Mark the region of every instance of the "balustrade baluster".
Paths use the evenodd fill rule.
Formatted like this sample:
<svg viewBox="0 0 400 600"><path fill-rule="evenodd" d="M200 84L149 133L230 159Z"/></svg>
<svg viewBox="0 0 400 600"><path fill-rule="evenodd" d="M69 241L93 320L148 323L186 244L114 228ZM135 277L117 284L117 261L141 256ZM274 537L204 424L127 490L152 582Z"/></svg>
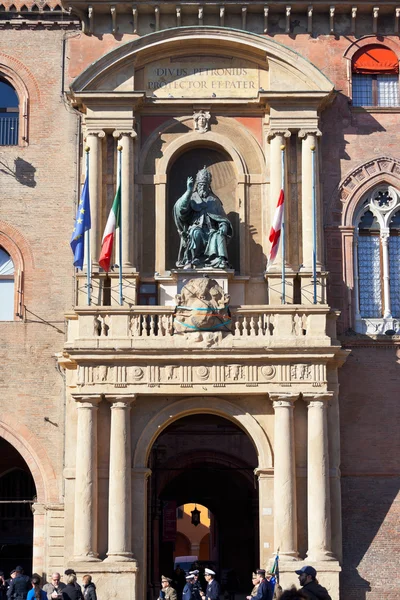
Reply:
<svg viewBox="0 0 400 600"><path fill-rule="evenodd" d="M258 318L258 325L257 323L258 331L258 335L265 335L264 327L263 325L264 315L262 314L260 314Z"/></svg>
<svg viewBox="0 0 400 600"><path fill-rule="evenodd" d="M154 315L150 315L149 319L150 321L149 326L149 330L148 335L151 337L155 337L155 317Z"/></svg>
<svg viewBox="0 0 400 600"><path fill-rule="evenodd" d="M251 316L250 319L250 336L255 336L256 334L255 324L255 320L254 316Z"/></svg>

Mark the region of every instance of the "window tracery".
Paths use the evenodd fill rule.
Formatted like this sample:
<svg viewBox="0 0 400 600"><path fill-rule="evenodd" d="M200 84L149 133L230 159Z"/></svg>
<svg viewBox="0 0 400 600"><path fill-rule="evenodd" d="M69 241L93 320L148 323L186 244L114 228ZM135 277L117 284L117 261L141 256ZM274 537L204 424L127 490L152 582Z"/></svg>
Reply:
<svg viewBox="0 0 400 600"><path fill-rule="evenodd" d="M357 331L372 333L383 333L388 330L400 330L400 312L400 192L392 186L382 185L373 189L362 201L359 209L355 216L355 246L354 250L355 262L356 322Z"/></svg>

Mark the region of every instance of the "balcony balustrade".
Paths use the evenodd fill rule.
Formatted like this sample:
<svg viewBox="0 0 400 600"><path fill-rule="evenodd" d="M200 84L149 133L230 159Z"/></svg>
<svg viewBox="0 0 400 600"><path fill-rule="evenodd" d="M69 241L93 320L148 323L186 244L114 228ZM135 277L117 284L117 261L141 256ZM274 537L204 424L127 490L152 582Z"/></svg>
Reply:
<svg viewBox="0 0 400 600"><path fill-rule="evenodd" d="M174 328L174 306L97 307L76 307L75 313L67 316L68 326L66 349L75 348L99 348L138 349L168 347L178 347L182 340L195 339L198 333L205 335L218 335L211 332L200 332L177 333ZM259 347L270 346L329 346L335 338L335 328L336 315L325 305L312 306L308 305L260 306L249 305L231 308L231 329L219 332L220 339L224 340L224 345Z"/></svg>

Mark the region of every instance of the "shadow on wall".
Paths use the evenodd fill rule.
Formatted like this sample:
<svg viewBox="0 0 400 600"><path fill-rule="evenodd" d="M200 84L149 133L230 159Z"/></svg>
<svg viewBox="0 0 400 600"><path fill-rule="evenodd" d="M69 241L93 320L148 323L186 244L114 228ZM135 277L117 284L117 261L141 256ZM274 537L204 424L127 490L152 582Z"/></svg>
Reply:
<svg viewBox="0 0 400 600"><path fill-rule="evenodd" d="M321 182L323 189L324 203L329 202L334 191L339 184L344 174L350 168L341 166L341 160L353 160L357 158L348 154L347 147L350 143L345 136L367 136L386 131L384 127L371 114L361 107L352 107L349 102L349 98L342 93L338 93L334 103L323 112L321 119L321 128L323 135L321 139L322 157L322 163L324 167L321 174ZM357 162L361 162L369 157L362 155ZM373 155L373 148L365 150ZM324 224L329 225L330 221Z"/></svg>
<svg viewBox="0 0 400 600"><path fill-rule="evenodd" d="M31 188L36 187L35 175L36 169L32 164L19 157L14 160L14 168L9 167L7 163L3 161L0 161L0 172L4 174L12 177L17 180L20 184Z"/></svg>
<svg viewBox="0 0 400 600"><path fill-rule="evenodd" d="M373 140L368 138L386 130L370 113L360 107L352 107L349 102L349 98L342 93L338 93L334 103L324 111L321 120L321 128L323 135L321 139L321 159L323 168L321 170L321 184L324 206L324 227L339 227L343 206L340 197L339 186L343 177L350 169L350 165L343 161L352 161L352 165L363 162L375 156ZM344 280L342 241L336 230L325 234L325 240L326 266L329 273L328 286L328 302L332 307L342 311L338 321L338 334L342 333L348 329L351 324L349 320L350 293Z"/></svg>

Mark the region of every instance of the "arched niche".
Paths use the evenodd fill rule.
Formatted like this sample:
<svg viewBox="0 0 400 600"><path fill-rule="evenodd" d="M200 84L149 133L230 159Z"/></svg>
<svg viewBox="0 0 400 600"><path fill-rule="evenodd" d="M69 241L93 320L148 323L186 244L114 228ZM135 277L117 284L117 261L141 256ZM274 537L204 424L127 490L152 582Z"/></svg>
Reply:
<svg viewBox="0 0 400 600"><path fill-rule="evenodd" d="M203 146L194 145L188 148L182 153L170 164L167 176L166 221L166 269L174 269L179 247L179 236L173 218L173 208L177 199L181 197L186 190L187 177L191 176L195 179L197 172L205 166L210 170L212 177L212 191L222 201L225 212L233 227L234 236L228 247L229 261L235 271L240 271L239 215L237 209L237 199L236 195L237 181L235 170L231 156L224 149L209 145Z"/></svg>

